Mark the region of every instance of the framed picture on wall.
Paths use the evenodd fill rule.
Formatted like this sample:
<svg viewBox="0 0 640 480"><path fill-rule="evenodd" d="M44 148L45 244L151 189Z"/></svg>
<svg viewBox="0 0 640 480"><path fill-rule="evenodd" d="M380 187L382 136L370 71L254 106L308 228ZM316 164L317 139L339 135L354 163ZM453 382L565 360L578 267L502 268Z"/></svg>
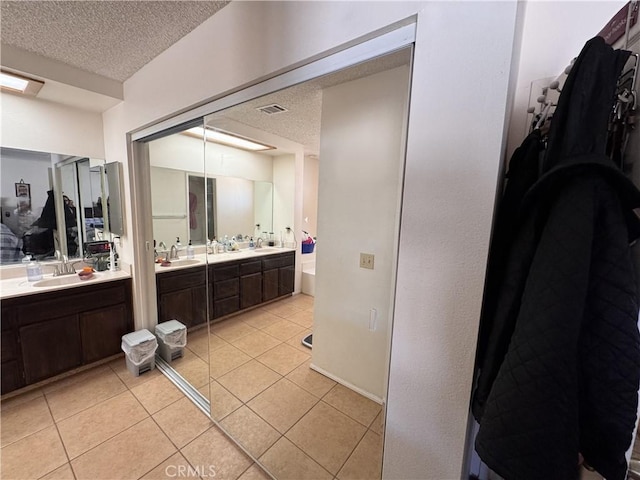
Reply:
<svg viewBox="0 0 640 480"><path fill-rule="evenodd" d="M19 183L15 183L15 189L16 197L27 197L30 199L31 195L30 194L30 184L25 183L25 182L21 179Z"/></svg>

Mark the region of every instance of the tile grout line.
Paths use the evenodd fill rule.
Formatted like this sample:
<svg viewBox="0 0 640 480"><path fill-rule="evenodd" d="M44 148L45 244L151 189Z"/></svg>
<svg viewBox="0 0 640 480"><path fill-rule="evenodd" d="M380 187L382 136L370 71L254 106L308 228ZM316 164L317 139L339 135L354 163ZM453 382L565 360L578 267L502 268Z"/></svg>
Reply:
<svg viewBox="0 0 640 480"><path fill-rule="evenodd" d="M77 476L72 464L71 465L71 460L66 446L59 430L58 424L53 415L47 396L43 393L44 399L50 414L55 426L58 437L62 446L70 468L75 479L77 479ZM42 476L47 475L52 472L61 467L60 465L49 472Z"/></svg>

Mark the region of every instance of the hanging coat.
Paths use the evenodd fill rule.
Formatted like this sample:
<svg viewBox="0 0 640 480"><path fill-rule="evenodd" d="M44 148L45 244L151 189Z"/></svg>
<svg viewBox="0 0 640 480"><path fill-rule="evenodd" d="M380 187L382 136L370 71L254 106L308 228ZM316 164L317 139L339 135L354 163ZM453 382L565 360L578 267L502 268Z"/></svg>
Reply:
<svg viewBox="0 0 640 480"><path fill-rule="evenodd" d="M609 480L623 480L627 469L625 453L631 444L637 409L638 389L640 378L640 335L638 331L638 292L629 244L640 232L638 220L631 210L640 206L640 192L605 156L607 125L617 79L629 53L611 50L600 37L588 41L575 63L564 86L552 124L540 177L523 197L516 220L512 244L506 249L501 282L484 297L490 308L482 310L490 319L483 318L480 336L491 348L483 348L478 382L485 390L475 392L473 411L480 424L475 448L486 465L506 479L529 480L573 479L578 477L579 456Z"/></svg>

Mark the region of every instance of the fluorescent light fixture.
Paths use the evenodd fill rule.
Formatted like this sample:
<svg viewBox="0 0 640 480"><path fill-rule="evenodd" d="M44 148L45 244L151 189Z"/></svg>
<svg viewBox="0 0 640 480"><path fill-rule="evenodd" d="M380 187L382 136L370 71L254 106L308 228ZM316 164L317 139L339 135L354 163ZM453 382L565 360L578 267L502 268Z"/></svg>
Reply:
<svg viewBox="0 0 640 480"><path fill-rule="evenodd" d="M183 132L185 133L202 138L206 138L207 141L233 147L251 151L262 151L275 149L275 147L251 140L241 136L220 130L208 128L195 127Z"/></svg>
<svg viewBox="0 0 640 480"><path fill-rule="evenodd" d="M11 92L34 96L37 94L44 84L44 82L5 71L0 71L0 87L4 90Z"/></svg>

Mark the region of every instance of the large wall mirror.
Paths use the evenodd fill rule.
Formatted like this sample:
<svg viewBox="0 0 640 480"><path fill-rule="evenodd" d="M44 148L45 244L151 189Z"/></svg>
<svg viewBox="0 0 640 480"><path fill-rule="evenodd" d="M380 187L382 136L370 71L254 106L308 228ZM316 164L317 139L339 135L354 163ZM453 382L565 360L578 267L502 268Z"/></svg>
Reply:
<svg viewBox="0 0 640 480"><path fill-rule="evenodd" d="M0 265L19 264L28 253L41 260L55 259L56 251L71 258L82 258L85 254L84 244L98 240L111 240L112 235L122 235L123 222L120 195L120 169L117 163L108 164L103 159L99 159L0 147L1 205L1 234Z"/></svg>
<svg viewBox="0 0 640 480"><path fill-rule="evenodd" d="M181 356L157 364L245 451L277 478L377 478L381 477L382 445L394 283L410 73L411 49L407 49L213 113L182 131L169 130L164 138L154 135L147 145L149 172L154 240L164 244L154 266L158 323L176 319L187 327L187 343ZM196 247L195 259L162 258L161 251L178 243L200 245L208 239L257 235L264 236L274 234L277 248L263 248L263 252L223 253ZM292 297L288 292L271 295L273 284L283 285L288 268L301 270L301 286ZM375 269L364 271L357 262L364 245L377 256ZM316 252L306 255L299 242L304 231L319 239ZM288 226L295 227L294 256L278 241ZM220 134L252 141L261 152L231 146ZM286 255L295 259L295 267L280 263ZM281 112L270 116L265 110Z"/></svg>

